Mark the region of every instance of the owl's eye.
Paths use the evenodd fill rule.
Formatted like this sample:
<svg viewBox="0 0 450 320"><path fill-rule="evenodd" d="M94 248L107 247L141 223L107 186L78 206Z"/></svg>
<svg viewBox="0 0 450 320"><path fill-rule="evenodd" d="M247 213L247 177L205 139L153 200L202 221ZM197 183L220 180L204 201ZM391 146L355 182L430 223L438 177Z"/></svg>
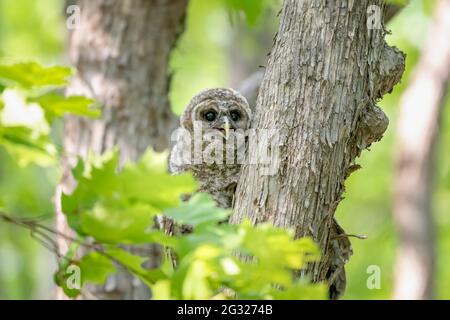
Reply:
<svg viewBox="0 0 450 320"><path fill-rule="evenodd" d="M207 111L204 115L205 120L209 121L207 122L212 122L216 119L217 113L215 111L211 110L209 111Z"/></svg>
<svg viewBox="0 0 450 320"><path fill-rule="evenodd" d="M241 117L241 113L239 111L235 110L234 110L230 112L230 116L233 121L238 121Z"/></svg>

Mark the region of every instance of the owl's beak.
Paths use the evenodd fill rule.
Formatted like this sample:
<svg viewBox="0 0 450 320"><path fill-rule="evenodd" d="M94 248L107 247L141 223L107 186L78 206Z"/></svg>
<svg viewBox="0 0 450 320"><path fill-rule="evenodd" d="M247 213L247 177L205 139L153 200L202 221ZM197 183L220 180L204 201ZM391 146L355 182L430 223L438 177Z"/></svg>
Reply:
<svg viewBox="0 0 450 320"><path fill-rule="evenodd" d="M229 138L230 130L230 123L228 119L228 117L224 117L223 129L225 130L225 138L227 139Z"/></svg>
<svg viewBox="0 0 450 320"><path fill-rule="evenodd" d="M218 126L217 124L216 129L220 131L221 131L225 138L226 139L228 139L230 135L231 126L228 117L224 116L220 119Z"/></svg>

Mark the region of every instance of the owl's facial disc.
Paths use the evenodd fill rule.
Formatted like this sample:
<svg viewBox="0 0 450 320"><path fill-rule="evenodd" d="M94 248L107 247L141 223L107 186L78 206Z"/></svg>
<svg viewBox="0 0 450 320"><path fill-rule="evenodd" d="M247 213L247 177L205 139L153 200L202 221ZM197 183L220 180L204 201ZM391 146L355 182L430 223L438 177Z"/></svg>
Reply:
<svg viewBox="0 0 450 320"><path fill-rule="evenodd" d="M218 132L226 139L228 139L232 131L241 129L242 130L248 129L249 117L248 113L236 102L232 100L221 101L214 99L207 99L198 104L194 112L195 114L194 118L203 123L203 127L205 131L214 131Z"/></svg>

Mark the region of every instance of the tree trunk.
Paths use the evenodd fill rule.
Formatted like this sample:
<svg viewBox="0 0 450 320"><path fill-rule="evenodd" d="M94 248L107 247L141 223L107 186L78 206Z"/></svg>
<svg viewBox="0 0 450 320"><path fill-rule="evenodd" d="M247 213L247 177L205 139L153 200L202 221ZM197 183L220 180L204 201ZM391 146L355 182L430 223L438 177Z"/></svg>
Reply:
<svg viewBox="0 0 450 320"><path fill-rule="evenodd" d="M395 181L394 216L399 233L399 245L396 262L394 299L433 299L434 245L434 231L432 213L432 186L434 167L434 151L438 136L440 114L443 107L450 74L450 43L448 39L450 32L450 0L440 0L437 5L434 20L425 47L411 83L402 98L399 122L395 163Z"/></svg>
<svg viewBox="0 0 450 320"><path fill-rule="evenodd" d="M249 65L248 62L243 60L237 53L236 46L231 49L231 63L233 66L232 73L237 69L236 74L232 74L232 80L231 87L236 88L248 101L251 108L253 109L256 103L257 97L264 74L264 70L258 67L258 70L250 74L244 67L244 64L248 69ZM386 5L384 12L384 21L387 25L399 12L404 6L400 5ZM263 29L266 39L268 34L270 36L269 28ZM263 45L259 50L265 54L265 47ZM243 73L246 74L246 78L242 79ZM262 34L258 36L262 37ZM261 42L265 44L265 41Z"/></svg>
<svg viewBox="0 0 450 320"><path fill-rule="evenodd" d="M78 71L67 90L67 95L79 94L95 98L102 106L102 118L94 121L75 117L67 117L65 124L64 142L66 157L63 164L64 168L62 182L57 194L71 192L75 185L69 169L76 163L76 154L85 158L89 151L102 153L116 146L120 149L120 164L128 160L134 161L150 146L157 150L163 150L169 146L170 134L177 124L177 119L171 111L167 95L170 83L170 76L168 72L169 57L178 35L183 29L187 0L79 0L74 3L80 8L81 18L79 25L72 31L69 42L70 60ZM130 299L145 298L150 295L143 285L127 275L121 274L119 276L109 279L105 287L91 291L94 296L100 298ZM64 217L58 207L57 226L60 231L68 231ZM60 238L60 248L63 254L67 249L67 243ZM143 254L151 254L151 248L147 248Z"/></svg>
<svg viewBox="0 0 450 320"><path fill-rule="evenodd" d="M284 0L279 28L260 90L252 128L272 130L273 136L260 139L257 150L251 154L264 154L268 151L261 142L274 141L280 148L272 147L269 175L266 163L244 164L237 189L234 210L231 222L235 223L247 217L256 224L268 220L279 226L294 229L296 236L311 236L322 248L322 261L310 265L300 274L309 273L314 281L328 280L330 287L330 296L337 299L345 289L344 265L351 252L350 243L343 231L334 220L334 213L344 191L344 179L358 167L354 161L362 151L381 138L388 125L388 119L375 103L399 81L404 70L404 56L399 50L389 47L384 40L385 32L380 18L385 6L384 1L366 1ZM374 25L367 23L370 17L377 19ZM379 16L372 17L373 11Z"/></svg>

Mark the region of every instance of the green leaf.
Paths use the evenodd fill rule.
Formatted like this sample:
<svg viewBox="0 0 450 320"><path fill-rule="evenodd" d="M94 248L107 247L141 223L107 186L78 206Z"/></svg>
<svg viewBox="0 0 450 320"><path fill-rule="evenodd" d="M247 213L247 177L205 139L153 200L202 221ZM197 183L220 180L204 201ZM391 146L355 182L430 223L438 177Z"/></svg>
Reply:
<svg viewBox="0 0 450 320"><path fill-rule="evenodd" d="M72 242L65 256L59 260L58 268L53 277L55 284L62 288L64 292L68 297L73 298L77 297L80 293L81 285L81 276L80 278L79 289L68 285L72 283L70 277L75 275L71 272L76 272L79 263L75 260L79 246L78 243Z"/></svg>
<svg viewBox="0 0 450 320"><path fill-rule="evenodd" d="M90 200L87 206L83 204L85 199L111 198L122 201L123 205L139 202L144 203L161 213L166 207L179 205L181 194L192 192L195 187L195 183L191 175L187 174L178 176L172 176L167 173L167 154L157 154L149 150L137 164L127 163L121 171L117 173L118 156L116 150L101 157L93 157L80 166L76 173L79 177L81 168L83 172L82 176L78 178L78 186L72 194L63 197L63 209L65 213L80 213L85 209L91 209L93 204Z"/></svg>
<svg viewBox="0 0 450 320"><path fill-rule="evenodd" d="M183 299L187 299L202 300L207 299L211 296L213 292L209 283L208 278L211 271L206 261L196 260L191 265L187 272L185 279L183 283L182 293Z"/></svg>
<svg viewBox="0 0 450 320"><path fill-rule="evenodd" d="M127 206L109 199L109 201L97 202L92 210L84 211L80 218L80 224L83 232L92 236L97 240L106 243L140 243L147 242L146 231L151 224L153 219L158 211L146 204L138 204Z"/></svg>
<svg viewBox="0 0 450 320"><path fill-rule="evenodd" d="M269 2L270 1L264 0L225 0L225 5L230 9L232 13L236 14L242 11L245 15L249 25L254 26L258 23L265 9Z"/></svg>
<svg viewBox="0 0 450 320"><path fill-rule="evenodd" d="M116 174L118 161L117 152L110 152L100 156L90 155L92 161L86 164L83 159L79 158L74 172L77 177L78 183L74 191L69 195L63 193L61 197L61 202L62 210L66 216L70 227L75 230L78 234L82 235L86 234L81 226L80 218L83 213L92 209L96 203L102 197L114 196L112 195L117 192L118 187Z"/></svg>
<svg viewBox="0 0 450 320"><path fill-rule="evenodd" d="M181 224L185 224L195 226L206 223L215 223L223 221L231 214L231 210L227 210L217 207L216 203L212 199L210 195L206 194L196 194L191 197L189 201L181 204L178 207L166 209L163 213Z"/></svg>
<svg viewBox="0 0 450 320"><path fill-rule="evenodd" d="M152 299L155 300L170 300L171 298L171 283L170 281L166 279L167 280L160 280L156 282L152 287L151 285L152 293Z"/></svg>
<svg viewBox="0 0 450 320"><path fill-rule="evenodd" d="M243 240L243 234L238 232L238 226L225 223L219 225L215 224L208 224L199 225L194 228L193 232L184 236L179 238L175 247L177 255L181 258L183 258L187 255L192 252L198 247L202 246L204 244L210 244L222 248L226 252L232 252L238 248L239 248Z"/></svg>
<svg viewBox="0 0 450 320"><path fill-rule="evenodd" d="M322 289L295 281L294 271L303 268L306 263L319 259L320 251L310 238L294 239L294 231L275 227L269 223L253 226L249 220L237 225L222 223L231 211L218 208L209 195L196 193L188 202L180 203L179 198L181 193L192 192L195 185L190 174L183 177L171 176L166 171L167 155L149 152L136 164L128 163L118 172L118 156L116 151L106 155L90 157L87 162L80 160L73 172L78 181L77 189L70 195L63 195L63 210L67 215L70 224L82 235L90 235L105 248L105 256L124 267L151 288L162 291L153 297L161 299L208 299L215 297L250 299L297 298L301 295L310 298L321 298ZM171 248L172 256L177 258L177 268L170 267L170 259L164 259L160 267L152 269L144 267L151 255L141 251L142 256L125 251L118 246L131 244L154 243ZM154 217L162 213L180 223L194 226L193 232L170 237L160 230L156 230L153 225ZM106 278L99 272L102 276L93 279L100 282ZM223 288L227 288L228 295L223 293ZM283 291L273 289L283 287ZM249 257L244 260L237 257Z"/></svg>
<svg viewBox="0 0 450 320"><path fill-rule="evenodd" d="M32 130L26 127L16 126L6 127L0 125L0 146L2 147L14 157L16 158L20 166L25 166L32 162L42 166L49 166L55 164L57 160L56 155L56 149L47 136L35 136Z"/></svg>
<svg viewBox="0 0 450 320"><path fill-rule="evenodd" d="M119 188L118 173L118 153L114 150L99 156L92 154L88 156L91 158L85 168L87 176L86 175L85 185L88 186L91 191L99 195L110 197L117 193Z"/></svg>
<svg viewBox="0 0 450 320"><path fill-rule="evenodd" d="M240 232L245 234L243 246L244 250L250 253L257 258L260 262L274 267L278 264L294 269L299 269L303 267L305 263L317 260L320 256L320 252L318 248L310 238L304 238L293 240L293 232L275 227L269 223L261 224L255 227L252 226L251 222L247 220L240 225Z"/></svg>
<svg viewBox="0 0 450 320"><path fill-rule="evenodd" d="M95 118L99 117L101 113L99 108L91 108L94 102L94 100L81 96L73 96L65 97L60 95L53 92L50 92L35 98L30 98L29 101L34 102L40 104L45 111L52 117L61 117L67 113L91 118Z"/></svg>
<svg viewBox="0 0 450 320"><path fill-rule="evenodd" d="M81 278L83 284L88 283L101 284L105 282L108 276L116 272L116 268L111 260L106 257L98 252L93 251L84 256L79 263L79 266L81 270Z"/></svg>
<svg viewBox="0 0 450 320"><path fill-rule="evenodd" d="M140 201L145 202L156 208L162 212L165 208L177 206L180 202L180 198L182 194L190 193L195 190L196 184L194 180L190 174L174 175L167 174L167 154L158 154L149 149L137 164L127 163L119 176L121 187L121 192L131 201Z"/></svg>
<svg viewBox="0 0 450 320"><path fill-rule="evenodd" d="M82 235L90 234L98 240L110 243L141 243L153 241L164 242L165 245L170 245L171 241L160 233L147 230L153 223L153 218L163 210L167 204L179 203L180 192L191 191L194 184L191 176L178 177L169 175L161 164L167 162L158 160L160 156L156 154L150 159L144 157L138 164L127 164L122 171L117 172L118 158L117 152L113 151L100 157L92 155L90 161L85 162L80 159L74 171L78 184L72 194L62 196L62 208L68 219L69 225ZM156 183L161 184L156 187Z"/></svg>
<svg viewBox="0 0 450 320"><path fill-rule="evenodd" d="M77 158L77 162L76 166L72 169L72 173L73 177L75 180L79 180L83 178L82 177L85 171L85 164L83 160L79 155Z"/></svg>
<svg viewBox="0 0 450 320"><path fill-rule="evenodd" d="M3 84L12 83L17 84L25 88L52 86L63 86L67 83L67 79L72 73L70 68L59 66L45 67L33 62L21 63L10 65L0 65L0 80Z"/></svg>
<svg viewBox="0 0 450 320"><path fill-rule="evenodd" d="M216 246L205 243L194 250L190 252L190 254L180 261L179 265L172 277L172 293L180 299L208 299L213 293L212 278L217 274L218 268L215 267L215 261L222 253L221 248Z"/></svg>
<svg viewBox="0 0 450 320"><path fill-rule="evenodd" d="M121 264L126 267L128 271L139 277L144 283L150 287L158 281L166 278L166 276L161 269L145 269L143 266L146 261L148 261L149 257L142 257L131 253L119 248L108 248L105 253L110 256Z"/></svg>

